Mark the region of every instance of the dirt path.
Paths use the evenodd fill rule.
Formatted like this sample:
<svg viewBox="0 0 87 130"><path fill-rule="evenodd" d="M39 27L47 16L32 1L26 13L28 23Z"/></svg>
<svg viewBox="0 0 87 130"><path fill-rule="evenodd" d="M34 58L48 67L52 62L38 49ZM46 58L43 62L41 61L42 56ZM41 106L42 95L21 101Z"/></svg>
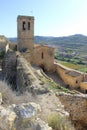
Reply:
<svg viewBox="0 0 87 130"><path fill-rule="evenodd" d="M62 85L60 86L65 86L65 85L61 79L56 72L53 73L47 72L44 73L50 78L53 79L54 83L55 81L56 83Z"/></svg>

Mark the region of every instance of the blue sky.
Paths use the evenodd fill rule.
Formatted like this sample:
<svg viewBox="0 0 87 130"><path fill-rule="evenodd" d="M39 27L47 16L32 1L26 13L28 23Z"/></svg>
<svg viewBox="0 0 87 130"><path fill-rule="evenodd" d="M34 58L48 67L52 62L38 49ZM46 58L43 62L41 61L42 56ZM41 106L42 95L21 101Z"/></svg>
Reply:
<svg viewBox="0 0 87 130"><path fill-rule="evenodd" d="M20 15L33 15L35 18L35 28L34 35L51 36L66 36L76 34L82 34L87 35L87 0L0 0L0 35L4 35L8 37L13 37L17 36L17 16Z"/></svg>

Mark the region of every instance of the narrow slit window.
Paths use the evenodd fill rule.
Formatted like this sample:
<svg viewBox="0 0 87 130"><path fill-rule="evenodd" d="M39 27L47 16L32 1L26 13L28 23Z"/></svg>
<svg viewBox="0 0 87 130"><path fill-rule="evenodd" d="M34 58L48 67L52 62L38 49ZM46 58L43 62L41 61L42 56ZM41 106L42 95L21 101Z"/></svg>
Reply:
<svg viewBox="0 0 87 130"><path fill-rule="evenodd" d="M43 52L42 51L41 57L43 60L44 56Z"/></svg>
<svg viewBox="0 0 87 130"><path fill-rule="evenodd" d="M76 85L78 83L77 79L76 81Z"/></svg>
<svg viewBox="0 0 87 130"><path fill-rule="evenodd" d="M30 22L28 22L28 30L30 30Z"/></svg>
<svg viewBox="0 0 87 130"><path fill-rule="evenodd" d="M26 30L26 24L24 20L23 25L23 30Z"/></svg>

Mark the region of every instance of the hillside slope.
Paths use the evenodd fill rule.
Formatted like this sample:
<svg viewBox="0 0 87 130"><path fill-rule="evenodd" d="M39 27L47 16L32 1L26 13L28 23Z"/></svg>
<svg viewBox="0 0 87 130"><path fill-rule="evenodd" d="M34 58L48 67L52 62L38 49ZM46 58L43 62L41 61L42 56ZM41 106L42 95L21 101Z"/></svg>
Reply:
<svg viewBox="0 0 87 130"><path fill-rule="evenodd" d="M36 36L34 37L34 41L35 43L44 44L42 43L49 44L87 44L87 36L86 36L79 34L75 34L77 35L73 35L64 37L52 37L48 36L50 37L46 36ZM9 40L15 42L13 41L17 41L17 40L16 36L15 38L9 38Z"/></svg>

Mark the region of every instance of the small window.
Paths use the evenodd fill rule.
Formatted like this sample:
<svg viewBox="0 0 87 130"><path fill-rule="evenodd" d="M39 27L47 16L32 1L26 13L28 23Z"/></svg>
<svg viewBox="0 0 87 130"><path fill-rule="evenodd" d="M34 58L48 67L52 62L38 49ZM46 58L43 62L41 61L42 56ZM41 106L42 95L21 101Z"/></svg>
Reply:
<svg viewBox="0 0 87 130"><path fill-rule="evenodd" d="M23 25L23 30L26 30L26 24L24 20Z"/></svg>
<svg viewBox="0 0 87 130"><path fill-rule="evenodd" d="M44 56L42 51L41 57L43 60Z"/></svg>
<svg viewBox="0 0 87 130"><path fill-rule="evenodd" d="M28 22L28 30L30 30L30 22Z"/></svg>

